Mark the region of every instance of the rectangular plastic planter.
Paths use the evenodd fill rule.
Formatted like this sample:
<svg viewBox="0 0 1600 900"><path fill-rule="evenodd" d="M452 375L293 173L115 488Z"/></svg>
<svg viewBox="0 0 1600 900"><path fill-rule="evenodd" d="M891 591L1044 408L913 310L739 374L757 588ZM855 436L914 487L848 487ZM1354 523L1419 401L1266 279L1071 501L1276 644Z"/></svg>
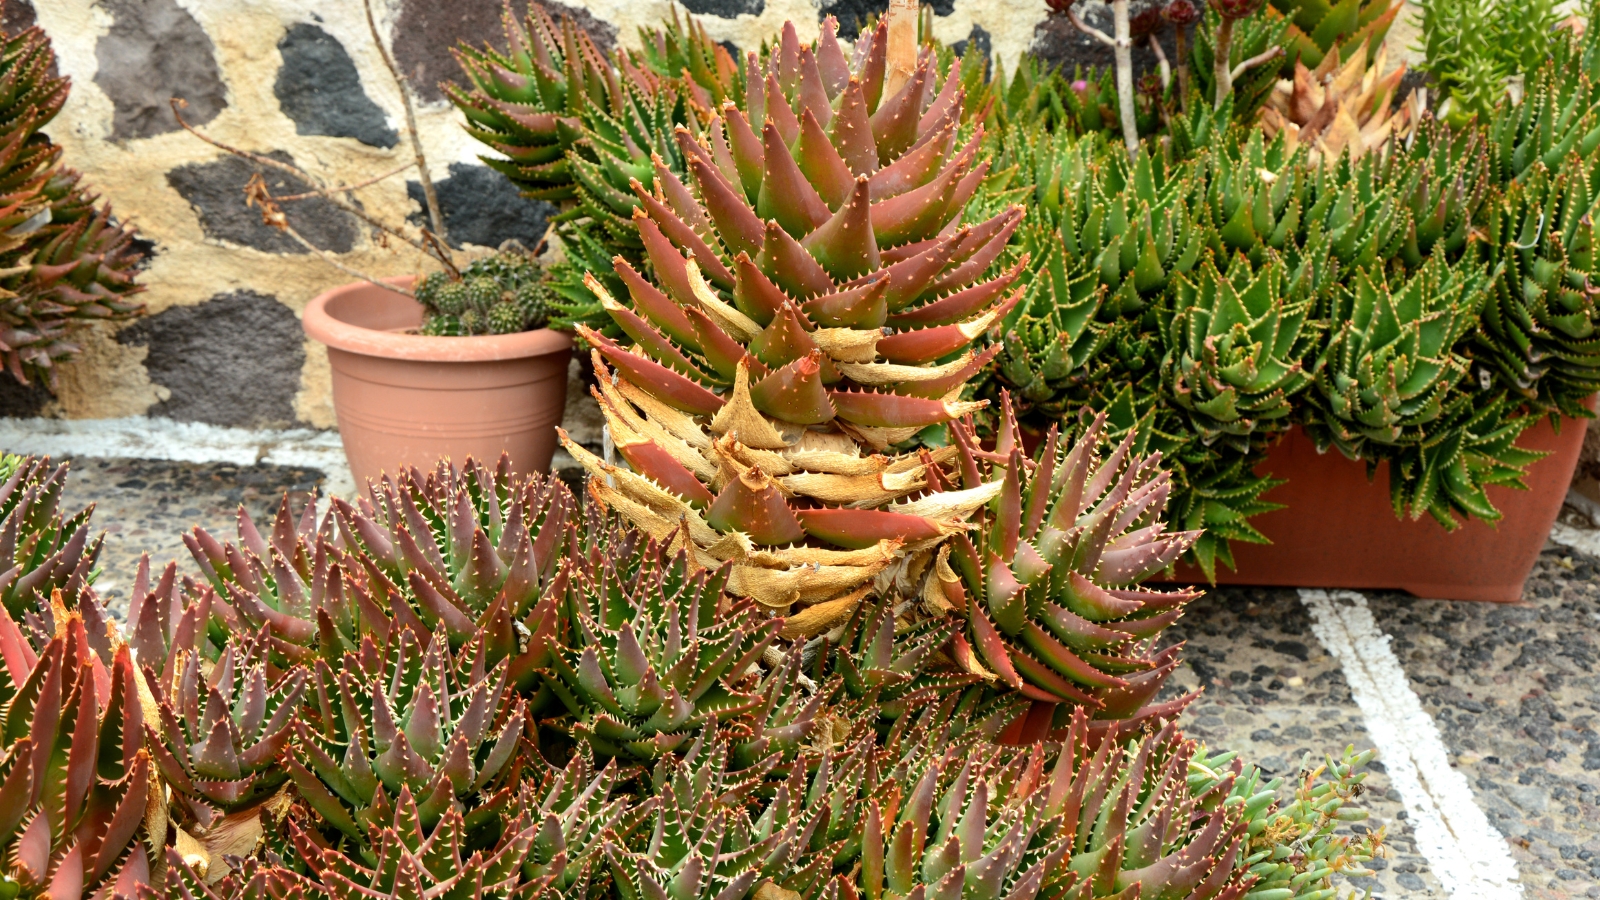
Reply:
<svg viewBox="0 0 1600 900"><path fill-rule="evenodd" d="M1265 496L1288 507L1250 520L1274 543L1267 545L1233 543L1236 571L1218 565L1217 581L1222 584L1358 589L1399 589L1429 599L1516 602L1561 507L1576 467L1587 422L1567 419L1557 434L1546 419L1523 434L1518 446L1552 453L1530 467L1526 480L1529 491L1489 486L1487 496L1504 517L1495 524L1472 519L1450 533L1426 514L1421 520L1397 519L1391 507L1386 463L1368 480L1365 463L1350 461L1334 449L1320 455L1311 441L1297 427L1269 451L1258 471L1288 480ZM1203 583L1199 569L1180 565L1175 581Z"/></svg>

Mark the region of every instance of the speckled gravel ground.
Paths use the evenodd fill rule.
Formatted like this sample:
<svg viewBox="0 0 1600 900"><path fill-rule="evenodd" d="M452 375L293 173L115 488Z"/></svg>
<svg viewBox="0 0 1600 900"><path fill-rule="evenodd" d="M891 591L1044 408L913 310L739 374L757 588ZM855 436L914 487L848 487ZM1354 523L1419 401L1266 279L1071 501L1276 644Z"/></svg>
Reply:
<svg viewBox="0 0 1600 900"><path fill-rule="evenodd" d="M1529 900L1600 898L1600 680L1600 559L1553 547L1542 555L1521 604L1507 606L1424 601L1398 595L1371 595L1370 606L1423 703L1437 721L1454 764L1464 770L1481 807L1509 841ZM1173 690L1205 687L1205 694L1187 711L1184 725L1210 746L1237 750L1273 774L1293 777L1304 756L1371 746L1362 717L1337 664L1312 636L1309 616L1292 589L1224 588L1197 602L1171 635L1188 642L1187 663L1174 677ZM179 535L194 525L232 534L234 512L241 503L258 519L271 516L283 491L293 492L297 507L322 480L319 471L262 465L247 467L135 460L75 459L65 499L69 506L97 503L95 521L108 533L100 585L116 607L123 605L142 551L158 563L177 558L185 571L193 568ZM1351 880L1348 885L1384 898L1443 898L1444 892L1426 860L1418 855L1398 792L1390 788L1380 759L1367 783L1372 820L1356 827L1388 826L1389 857L1376 862L1376 877Z"/></svg>
<svg viewBox="0 0 1600 900"><path fill-rule="evenodd" d="M1184 691L1203 686L1204 694L1188 710L1182 723L1192 736L1209 746L1235 750L1270 774L1293 781L1308 753L1314 765L1326 754L1339 754L1348 744L1364 750L1372 746L1363 719L1338 666L1311 634L1311 619L1293 589L1222 588L1196 602L1168 635L1187 642L1184 665L1172 679ZM1347 885L1383 898L1440 898L1446 896L1425 860L1418 854L1398 792L1390 788L1381 760L1374 762L1363 800L1373 816L1353 829L1387 827L1388 857L1373 860L1374 877L1342 879Z"/></svg>
<svg viewBox="0 0 1600 900"><path fill-rule="evenodd" d="M242 466L146 460L79 458L71 461L62 507L73 510L95 503L94 523L107 534L100 560L102 574L96 584L114 615L122 615L141 554L148 552L155 567L176 558L182 571L195 572L192 560L180 537L195 524L220 535L235 535L235 514L241 504L258 522L275 514L281 497L288 491L292 510L298 512L323 479L319 471L266 465Z"/></svg>
<svg viewBox="0 0 1600 900"><path fill-rule="evenodd" d="M1368 600L1376 620L1393 637L1392 646L1423 702L1438 724L1455 766L1464 772L1489 820L1508 838L1529 900L1600 898L1600 732L1596 731L1600 692L1600 559L1553 547L1542 554L1518 605L1462 604L1417 600L1399 595L1377 595Z"/></svg>

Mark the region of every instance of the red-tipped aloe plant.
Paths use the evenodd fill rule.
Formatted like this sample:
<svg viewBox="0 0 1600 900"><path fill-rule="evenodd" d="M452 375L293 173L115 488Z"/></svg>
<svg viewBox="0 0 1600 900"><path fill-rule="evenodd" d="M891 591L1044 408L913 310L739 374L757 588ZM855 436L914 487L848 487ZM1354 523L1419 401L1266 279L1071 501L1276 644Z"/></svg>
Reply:
<svg viewBox="0 0 1600 900"><path fill-rule="evenodd" d="M960 131L963 94L958 71L943 72L930 47L907 60L912 75L892 91L886 21L858 42L852 64L827 27L813 46L802 46L792 25L786 26L764 73L751 64L744 111L725 103L703 133L676 132L690 174L686 182L658 165L652 189L637 183L635 219L654 277L648 279L621 258L615 264L627 297L590 283L627 339L620 344L591 329L579 329L595 350L601 407L628 471L601 461L569 441L568 448L592 471L591 494L658 538L686 522L697 563L732 562L730 590L776 608L827 600L857 590L906 552L929 546L957 529L971 505L890 514L881 507L925 488L929 461L918 455L883 456L929 427L943 425L977 408L959 393L993 355L969 350L1015 303L1011 275L986 276L1023 214L1011 207L984 221L964 222L965 205L989 169L978 153L982 134Z"/></svg>
<svg viewBox="0 0 1600 900"><path fill-rule="evenodd" d="M1168 531L1162 517L1171 477L1159 468L1159 456L1136 457L1127 439L1104 457L1100 446L1104 417L1097 418L1073 446L1065 448L1053 428L1033 460L1024 455L1008 395L1004 397L999 438L993 450L982 450L969 422L952 431L960 451L955 479L948 487L990 486L992 498L975 519L976 530L955 536L941 551L922 596L927 607L966 619L967 629L953 644L957 662L970 672L1013 689L1038 703L1087 708L1098 719L1145 717L1174 709L1146 707L1178 663L1177 646L1157 650L1157 637L1198 594L1190 590L1154 591L1137 583L1175 562L1198 534Z"/></svg>

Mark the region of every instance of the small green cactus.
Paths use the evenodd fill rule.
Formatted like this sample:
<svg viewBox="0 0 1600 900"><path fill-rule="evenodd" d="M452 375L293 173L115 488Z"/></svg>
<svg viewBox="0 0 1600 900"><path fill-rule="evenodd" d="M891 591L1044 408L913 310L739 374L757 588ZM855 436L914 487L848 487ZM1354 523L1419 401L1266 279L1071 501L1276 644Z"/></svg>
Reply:
<svg viewBox="0 0 1600 900"><path fill-rule="evenodd" d="M434 309L439 316L458 317L468 308L468 292L465 285L459 282L448 282L435 292ZM419 292L419 301L421 296Z"/></svg>
<svg viewBox="0 0 1600 900"><path fill-rule="evenodd" d="M506 300L495 303L490 309L487 318L489 329L492 334L506 334L521 331L525 320L520 307L512 301Z"/></svg>
<svg viewBox="0 0 1600 900"><path fill-rule="evenodd" d="M502 294L502 286L496 278L485 275L468 278L464 276L463 283L466 287L468 304L472 308L486 315L489 310L500 301Z"/></svg>
<svg viewBox="0 0 1600 900"><path fill-rule="evenodd" d="M443 271L431 273L418 281L415 296L425 309L425 317L419 333L430 336L463 336L512 333L544 327L547 321L549 288L543 283L543 267L522 253L501 252L477 260L464 268L456 280Z"/></svg>

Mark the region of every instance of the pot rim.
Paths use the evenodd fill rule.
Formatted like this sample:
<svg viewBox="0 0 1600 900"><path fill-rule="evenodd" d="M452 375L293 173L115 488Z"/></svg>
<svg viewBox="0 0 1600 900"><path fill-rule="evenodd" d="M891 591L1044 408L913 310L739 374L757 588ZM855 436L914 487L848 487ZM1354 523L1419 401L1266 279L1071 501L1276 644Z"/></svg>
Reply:
<svg viewBox="0 0 1600 900"><path fill-rule="evenodd" d="M359 291L378 291L377 287L364 281L345 284L323 292L308 304L302 318L303 329L308 336L334 349L366 356L424 362L484 362L517 359L569 351L573 346L572 335L546 328L511 334L449 337L404 334L368 328L343 321L333 316L326 308L330 302ZM409 275L380 279L404 287L416 279Z"/></svg>

